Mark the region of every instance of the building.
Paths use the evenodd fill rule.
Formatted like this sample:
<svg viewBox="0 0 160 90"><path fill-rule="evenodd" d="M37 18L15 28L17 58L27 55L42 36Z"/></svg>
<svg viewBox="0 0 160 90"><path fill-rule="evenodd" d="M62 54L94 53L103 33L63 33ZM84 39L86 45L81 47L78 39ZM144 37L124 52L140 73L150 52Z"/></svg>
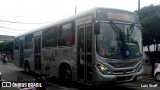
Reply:
<svg viewBox="0 0 160 90"><path fill-rule="evenodd" d="M11 41L15 39L15 36L2 35L0 35L0 43L7 41Z"/></svg>

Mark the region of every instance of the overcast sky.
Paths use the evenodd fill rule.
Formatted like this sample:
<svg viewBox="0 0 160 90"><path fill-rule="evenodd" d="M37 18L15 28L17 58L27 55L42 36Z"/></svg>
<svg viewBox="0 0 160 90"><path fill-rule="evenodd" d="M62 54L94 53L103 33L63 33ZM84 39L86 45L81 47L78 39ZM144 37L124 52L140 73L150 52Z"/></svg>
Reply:
<svg viewBox="0 0 160 90"><path fill-rule="evenodd" d="M77 13L79 13L88 9L95 7L103 7L121 9L130 11L134 11L138 9L138 0L0 0L0 35L11 35L16 36L23 33L27 32L39 27L44 26L51 23L51 22L55 22L64 18L66 18L75 14L75 6L77 6ZM156 5L160 4L160 0L141 0L141 8L152 4Z"/></svg>

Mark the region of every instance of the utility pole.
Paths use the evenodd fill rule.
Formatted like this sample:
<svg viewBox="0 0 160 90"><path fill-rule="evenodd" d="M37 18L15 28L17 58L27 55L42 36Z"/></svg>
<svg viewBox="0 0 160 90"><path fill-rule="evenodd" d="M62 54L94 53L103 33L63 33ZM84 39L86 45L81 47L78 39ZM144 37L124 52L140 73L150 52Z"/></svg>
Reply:
<svg viewBox="0 0 160 90"><path fill-rule="evenodd" d="M138 0L138 10L140 10L140 0Z"/></svg>
<svg viewBox="0 0 160 90"><path fill-rule="evenodd" d="M77 6L75 6L75 14L77 14Z"/></svg>

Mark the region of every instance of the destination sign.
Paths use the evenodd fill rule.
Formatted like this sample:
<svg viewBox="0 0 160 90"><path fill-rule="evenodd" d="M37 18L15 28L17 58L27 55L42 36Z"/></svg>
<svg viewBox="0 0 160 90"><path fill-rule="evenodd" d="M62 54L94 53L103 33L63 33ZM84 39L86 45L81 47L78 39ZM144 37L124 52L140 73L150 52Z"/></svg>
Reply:
<svg viewBox="0 0 160 90"><path fill-rule="evenodd" d="M111 9L101 9L97 11L97 20L102 21L115 21L126 22L135 23L139 23L139 20L137 14L130 12L121 10Z"/></svg>
<svg viewBox="0 0 160 90"><path fill-rule="evenodd" d="M109 12L108 11L107 16L109 20L114 20L127 21L133 21L133 16L128 15L126 14L122 14Z"/></svg>

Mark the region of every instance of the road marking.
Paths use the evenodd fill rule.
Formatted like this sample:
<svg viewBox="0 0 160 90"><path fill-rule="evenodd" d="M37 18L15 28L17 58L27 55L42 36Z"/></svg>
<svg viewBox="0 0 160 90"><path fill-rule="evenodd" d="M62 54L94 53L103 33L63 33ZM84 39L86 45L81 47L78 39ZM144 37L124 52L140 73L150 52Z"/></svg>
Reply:
<svg viewBox="0 0 160 90"><path fill-rule="evenodd" d="M122 85L132 86L131 87L133 86L134 87L139 87L141 86L134 84L130 83L126 83Z"/></svg>
<svg viewBox="0 0 160 90"><path fill-rule="evenodd" d="M154 80L155 80L155 78L149 77L143 77L143 79Z"/></svg>
<svg viewBox="0 0 160 90"><path fill-rule="evenodd" d="M1 81L6 81L2 79L1 79Z"/></svg>
<svg viewBox="0 0 160 90"><path fill-rule="evenodd" d="M23 70L19 68L8 67L5 68L16 70Z"/></svg>

